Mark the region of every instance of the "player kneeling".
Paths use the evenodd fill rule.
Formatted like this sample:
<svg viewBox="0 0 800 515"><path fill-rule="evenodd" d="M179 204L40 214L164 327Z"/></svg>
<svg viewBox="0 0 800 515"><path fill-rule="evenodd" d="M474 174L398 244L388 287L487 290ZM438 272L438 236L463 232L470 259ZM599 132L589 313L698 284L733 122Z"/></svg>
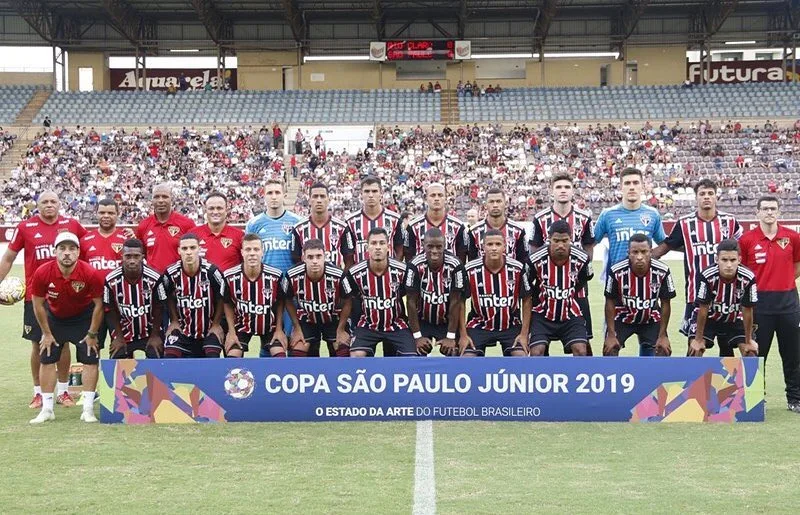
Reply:
<svg viewBox="0 0 800 515"><path fill-rule="evenodd" d="M340 319L342 300L341 284L344 272L333 264L325 261L325 247L320 239L310 239L305 241L302 250L302 263L290 269L281 281L282 292L285 299L285 306L294 327L289 346L292 357L319 356L319 350L322 340L326 342L330 356L348 357L350 353L350 336L346 329L347 319Z"/></svg>
<svg viewBox="0 0 800 515"><path fill-rule="evenodd" d="M227 289L227 296L224 308L228 331L225 340L225 352L227 357L242 357L249 349L249 343L253 336L259 336L261 349L268 349L270 357L287 357L287 341L282 329L283 307L283 297L280 285L282 274L279 270L263 263L263 248L260 236L254 233L247 233L242 240L242 251L243 263L225 271L225 281Z"/></svg>
<svg viewBox="0 0 800 515"><path fill-rule="evenodd" d="M740 250L737 240L728 239L720 242L717 248L716 264L701 273L696 296L696 305L690 324L690 339L688 356L702 356L707 349L713 347L715 338L722 349L726 344L731 348L738 346L741 356L758 356L758 346L753 337L753 308L758 300L755 276L752 271L740 264Z"/></svg>
<svg viewBox="0 0 800 515"><path fill-rule="evenodd" d="M165 358L182 358L199 357L218 358L222 351L223 332L220 322L222 317L225 292L224 278L216 266L200 257L199 239L194 233L187 233L180 238L178 249L180 260L168 267L161 280L166 295L170 318L165 345Z"/></svg>
<svg viewBox="0 0 800 515"><path fill-rule="evenodd" d="M98 372L99 352L98 331L103 318L102 279L91 265L79 260L79 239L74 233L62 232L55 239L56 260L44 264L37 269L32 278L32 299L35 317L42 330L40 345L40 374L43 402L41 412L29 423L38 424L54 419L53 404L53 394L56 384L56 366L61 356L62 348L72 342L76 346L78 361L84 364L82 376L85 390L84 395L83 410L80 419L85 422L97 422L93 409Z"/></svg>
<svg viewBox="0 0 800 515"><path fill-rule="evenodd" d="M671 346L667 334L667 329L671 312L670 300L677 295L669 267L661 261L652 259L652 246L650 238L644 234L634 234L630 239L627 259L613 266L606 280L605 293L605 315L607 330L603 352L603 356L618 356L620 349L633 334L638 336L640 348L639 356L671 356Z"/></svg>
<svg viewBox="0 0 800 515"><path fill-rule="evenodd" d="M532 300L530 287L523 263L505 256L506 244L504 234L498 229L488 229L483 237L484 256L467 263L466 269L472 304L471 312L466 325L468 338L459 340L459 353L465 357L484 356L486 348L500 343L504 356L524 356L528 354L528 336L530 325Z"/></svg>
<svg viewBox="0 0 800 515"><path fill-rule="evenodd" d="M466 338L466 334L463 315L465 300L469 293L465 269L458 258L454 255L445 251L445 238L440 229L431 227L424 235L424 254L415 257L409 264L406 274L405 283L407 294L409 324L414 336L418 353L427 354L431 352L433 339L439 345L441 354L448 356L456 356L458 352L456 340L456 331L460 329L462 338Z"/></svg>
<svg viewBox="0 0 800 515"><path fill-rule="evenodd" d="M110 272L105 279L103 299L106 310L107 325L112 329L112 339L110 353L110 359L129 359L134 357L134 351L143 351L147 358L160 358L163 354L163 341L158 331L163 319L163 304L166 300L166 293L157 272L144 263L144 245L139 239L128 239L122 245L122 266Z"/></svg>
<svg viewBox="0 0 800 515"><path fill-rule="evenodd" d="M567 221L559 220L550 225L548 244L537 251L530 257L529 274L534 295L538 300L533 307L530 352L532 356L544 356L547 348L552 340L561 340L565 353L571 353L575 356L586 356L588 352L588 334L585 321L578 299L578 294L593 276L589 255L579 247L572 244L570 227Z"/></svg>

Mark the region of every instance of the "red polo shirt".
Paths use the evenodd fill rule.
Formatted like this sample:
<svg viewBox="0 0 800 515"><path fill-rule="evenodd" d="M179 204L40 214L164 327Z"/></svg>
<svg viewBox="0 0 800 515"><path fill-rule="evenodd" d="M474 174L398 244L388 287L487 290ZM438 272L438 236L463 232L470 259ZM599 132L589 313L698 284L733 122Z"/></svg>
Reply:
<svg viewBox="0 0 800 515"><path fill-rule="evenodd" d="M168 266L179 260L178 245L182 235L192 231L195 227L195 223L187 217L172 211L165 222L159 222L153 214L141 221L136 230L136 236L144 243L146 250L146 258L148 265L160 273L164 272Z"/></svg>
<svg viewBox="0 0 800 515"><path fill-rule="evenodd" d="M794 264L800 261L800 234L779 224L777 233L773 239L767 238L759 226L743 235L739 241L743 264L755 273L759 299L757 309L760 313L771 314L781 314L800 312L800 303L795 283Z"/></svg>
<svg viewBox="0 0 800 515"><path fill-rule="evenodd" d="M78 316L88 309L93 303L93 299L102 297L103 280L93 267L84 261L78 261L74 269L67 278L64 278L57 262L53 260L39 267L34 274L32 280L33 296L45 298L48 307L53 316L58 319L63 319Z"/></svg>
<svg viewBox="0 0 800 515"><path fill-rule="evenodd" d="M223 272L228 269L241 264L242 260L241 251L244 234L242 230L227 224L223 228L219 235L213 234L208 224L197 227L193 232L200 238L199 243L203 257L216 266L219 270Z"/></svg>

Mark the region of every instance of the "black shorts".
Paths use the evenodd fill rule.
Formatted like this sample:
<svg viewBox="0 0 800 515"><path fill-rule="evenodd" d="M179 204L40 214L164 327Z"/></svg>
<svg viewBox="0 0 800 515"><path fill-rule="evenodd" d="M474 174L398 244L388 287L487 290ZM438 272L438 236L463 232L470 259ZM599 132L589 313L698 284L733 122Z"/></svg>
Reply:
<svg viewBox="0 0 800 515"><path fill-rule="evenodd" d="M688 337L696 332L696 321L694 326L692 323L695 306L692 304L686 303L683 318L679 332L684 335Z"/></svg>
<svg viewBox="0 0 800 515"><path fill-rule="evenodd" d="M588 343L585 318L581 317L576 317L561 322L557 322L546 319L542 314L535 312L532 314L531 329L530 347L541 345L548 346L551 341L557 340L561 341L565 352L570 352L571 345L574 343Z"/></svg>
<svg viewBox="0 0 800 515"><path fill-rule="evenodd" d="M22 338L38 344L41 340L42 334L41 328L35 316L33 305L32 301L26 301L24 302L23 325L23 329Z"/></svg>
<svg viewBox="0 0 800 515"><path fill-rule="evenodd" d="M366 328L356 327L353 331L353 340L350 348L351 352L356 351L361 351L365 352L370 356L374 356L376 349L378 343L383 342L384 347L388 344L393 345L396 351L396 355L400 357L418 356L414 339L409 329L403 329L392 331L374 331Z"/></svg>
<svg viewBox="0 0 800 515"><path fill-rule="evenodd" d="M147 359L155 359L159 358L155 351L147 348L148 339L139 339L127 343L125 347L121 351L116 354L109 353L109 359L135 359L134 352L139 351L144 352Z"/></svg>
<svg viewBox="0 0 800 515"><path fill-rule="evenodd" d="M745 343L745 334L743 320L738 320L733 323L722 323L712 320L707 320L704 330L703 336L706 348L709 349L713 347L715 338L720 347L734 349L740 344ZM689 338L695 338L696 334L696 317L693 317L691 324L692 332Z"/></svg>
<svg viewBox="0 0 800 515"><path fill-rule="evenodd" d="M625 348L625 343L632 335L637 335L640 346L651 348L655 348L659 333L660 323L640 324L627 324L615 319L615 330L617 334L617 338L622 348Z"/></svg>
<svg viewBox="0 0 800 515"><path fill-rule="evenodd" d="M53 364L58 362L64 345L71 343L76 347L78 362L89 365L96 365L99 361L99 352L90 356L88 347L84 339L91 325L93 306L75 317L60 319L48 312L48 323L56 341L56 345L51 350L49 355L40 354L40 364ZM99 348L103 349L103 344L99 341Z"/></svg>
<svg viewBox="0 0 800 515"><path fill-rule="evenodd" d="M493 331L476 328L467 328L467 334L473 343L475 350L467 349L464 354L472 354L480 356L484 356L487 347L492 347L500 343L504 355L510 355L513 350L524 350L521 346L515 343L516 338L520 335L521 326L513 326L508 329L501 331Z"/></svg>
<svg viewBox="0 0 800 515"><path fill-rule="evenodd" d="M593 337L593 329L592 324L591 311L588 297L581 298L576 299L579 306L582 314L585 321L587 337L587 340L591 340Z"/></svg>
<svg viewBox="0 0 800 515"><path fill-rule="evenodd" d="M218 350L221 355L223 347L216 335L212 333L207 334L205 338L192 338L180 333L176 330L166 338L164 346L165 350L171 348L177 349L182 353L184 358L201 358L205 357L205 348L210 348Z"/></svg>
<svg viewBox="0 0 800 515"><path fill-rule="evenodd" d="M438 343L443 339L445 339L448 331L448 325L446 324L435 325L424 321L420 321L420 331L424 337L434 340ZM458 333L455 338L458 339Z"/></svg>
<svg viewBox="0 0 800 515"><path fill-rule="evenodd" d="M259 337L260 348L267 349L271 346L273 339L273 334L265 335L256 335L245 333L237 332L237 338L240 346L243 353L249 352L249 344L252 338L255 336Z"/></svg>

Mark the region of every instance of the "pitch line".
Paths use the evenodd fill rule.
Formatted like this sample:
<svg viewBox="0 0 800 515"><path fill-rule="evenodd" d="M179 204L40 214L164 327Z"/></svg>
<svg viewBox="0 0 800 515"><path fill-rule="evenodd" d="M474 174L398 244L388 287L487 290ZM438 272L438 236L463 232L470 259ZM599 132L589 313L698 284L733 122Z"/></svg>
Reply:
<svg viewBox="0 0 800 515"><path fill-rule="evenodd" d="M414 496L413 515L432 515L436 513L436 496L434 462L433 435L432 420L417 421L416 430L416 444L414 486Z"/></svg>

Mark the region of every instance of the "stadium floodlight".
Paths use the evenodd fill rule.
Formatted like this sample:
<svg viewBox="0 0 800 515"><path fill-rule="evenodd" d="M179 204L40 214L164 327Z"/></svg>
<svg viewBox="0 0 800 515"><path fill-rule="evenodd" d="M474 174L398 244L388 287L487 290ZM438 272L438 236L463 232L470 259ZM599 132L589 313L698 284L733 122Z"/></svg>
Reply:
<svg viewBox="0 0 800 515"><path fill-rule="evenodd" d="M329 56L304 56L304 62L323 61L364 61L369 60L369 55L339 55L337 56L331 55Z"/></svg>
<svg viewBox="0 0 800 515"><path fill-rule="evenodd" d="M728 41L723 44L727 45L752 45L758 43L754 40L748 40L746 41Z"/></svg>
<svg viewBox="0 0 800 515"><path fill-rule="evenodd" d="M197 53L201 50L197 49L170 49L169 52L174 53Z"/></svg>

